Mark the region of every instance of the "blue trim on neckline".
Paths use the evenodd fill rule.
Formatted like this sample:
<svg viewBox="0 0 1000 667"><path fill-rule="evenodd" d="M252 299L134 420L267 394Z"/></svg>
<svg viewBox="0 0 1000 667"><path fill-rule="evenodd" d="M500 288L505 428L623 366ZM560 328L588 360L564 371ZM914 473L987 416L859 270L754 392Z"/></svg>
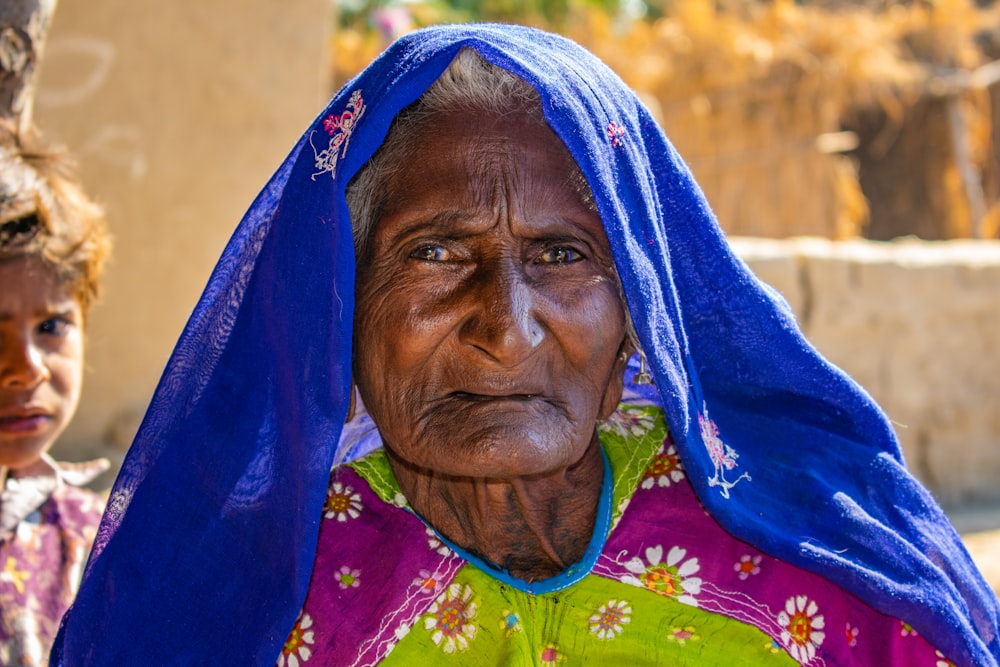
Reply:
<svg viewBox="0 0 1000 667"><path fill-rule="evenodd" d="M529 582L515 577L508 572L455 545L435 530L437 537L454 552L469 563L501 582L517 590L533 595L537 595L556 592L567 588L580 581L590 573L603 550L607 540L611 522L613 495L613 484L611 466L606 452L602 446L603 476L596 520L592 537L581 560L551 578L535 582Z"/></svg>

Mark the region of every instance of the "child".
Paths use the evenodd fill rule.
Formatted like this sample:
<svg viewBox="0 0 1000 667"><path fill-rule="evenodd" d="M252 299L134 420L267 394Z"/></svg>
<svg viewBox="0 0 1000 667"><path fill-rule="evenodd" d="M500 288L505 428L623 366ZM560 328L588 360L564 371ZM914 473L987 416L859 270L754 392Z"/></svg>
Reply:
<svg viewBox="0 0 1000 667"><path fill-rule="evenodd" d="M85 321L88 309L98 292L99 276L110 245L102 210L85 196L66 154L46 147L37 132L18 133L12 125L0 120L0 664L45 665L62 615L72 601L103 510L103 500L92 492L79 487L107 468L106 460L74 465L55 462L46 454L71 419L77 407L82 379Z"/></svg>

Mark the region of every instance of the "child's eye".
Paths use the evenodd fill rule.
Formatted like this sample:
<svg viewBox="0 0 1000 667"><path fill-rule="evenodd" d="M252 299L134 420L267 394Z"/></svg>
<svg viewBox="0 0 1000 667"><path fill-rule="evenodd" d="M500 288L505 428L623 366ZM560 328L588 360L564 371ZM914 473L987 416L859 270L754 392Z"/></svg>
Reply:
<svg viewBox="0 0 1000 667"><path fill-rule="evenodd" d="M448 261L450 254L446 249L438 245L424 245L410 253L410 257L416 259L423 261L436 262Z"/></svg>
<svg viewBox="0 0 1000 667"><path fill-rule="evenodd" d="M567 264L579 261L583 258L583 254L571 247L567 246L554 246L544 251L540 258L540 262L554 264Z"/></svg>
<svg viewBox="0 0 1000 667"><path fill-rule="evenodd" d="M72 322L67 318L63 317L52 317L41 322L38 326L38 331L44 335L57 336L64 336L70 326L72 326Z"/></svg>

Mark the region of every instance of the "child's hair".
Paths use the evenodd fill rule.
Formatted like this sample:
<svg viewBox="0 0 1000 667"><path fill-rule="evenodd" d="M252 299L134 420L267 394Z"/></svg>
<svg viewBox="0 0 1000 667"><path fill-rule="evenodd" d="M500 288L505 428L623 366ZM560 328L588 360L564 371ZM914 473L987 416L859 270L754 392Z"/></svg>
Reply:
<svg viewBox="0 0 1000 667"><path fill-rule="evenodd" d="M86 195L77 175L75 162L65 150L49 145L35 128L20 132L13 123L0 118L0 261L33 255L38 256L58 275L77 300L85 318L90 306L99 294L101 273L111 245L103 208Z"/></svg>

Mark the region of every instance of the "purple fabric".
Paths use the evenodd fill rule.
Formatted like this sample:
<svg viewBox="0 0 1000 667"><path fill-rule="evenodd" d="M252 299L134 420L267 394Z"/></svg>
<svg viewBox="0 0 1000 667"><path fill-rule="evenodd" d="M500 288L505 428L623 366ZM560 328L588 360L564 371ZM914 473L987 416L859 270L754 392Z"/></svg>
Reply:
<svg viewBox="0 0 1000 667"><path fill-rule="evenodd" d="M679 467L672 465L673 477L659 474L655 458L604 547L592 574L646 589L635 565L668 561L685 574L682 583L688 588L686 603L758 628L773 639L775 650L791 651L805 665L944 665L946 660L913 629L894 618L879 613L828 580L774 558L726 533L703 509ZM416 516L404 509L382 502L360 475L343 466L332 473L328 507L345 507L349 497L355 512L325 511L312 583L298 622L301 631L292 634L285 647L286 662L326 665L375 665L410 634L424 631L420 618L464 567L473 567L447 548ZM814 628L797 642L788 633L797 613ZM499 616L500 609L484 610L476 597L478 625ZM657 455L667 459L670 440ZM678 595L667 589L659 593L670 599Z"/></svg>
<svg viewBox="0 0 1000 667"><path fill-rule="evenodd" d="M38 509L20 522L14 530L0 542L0 663L7 665L48 665L49 650L56 635L61 618L73 600L104 506L103 500L93 492L61 484Z"/></svg>

